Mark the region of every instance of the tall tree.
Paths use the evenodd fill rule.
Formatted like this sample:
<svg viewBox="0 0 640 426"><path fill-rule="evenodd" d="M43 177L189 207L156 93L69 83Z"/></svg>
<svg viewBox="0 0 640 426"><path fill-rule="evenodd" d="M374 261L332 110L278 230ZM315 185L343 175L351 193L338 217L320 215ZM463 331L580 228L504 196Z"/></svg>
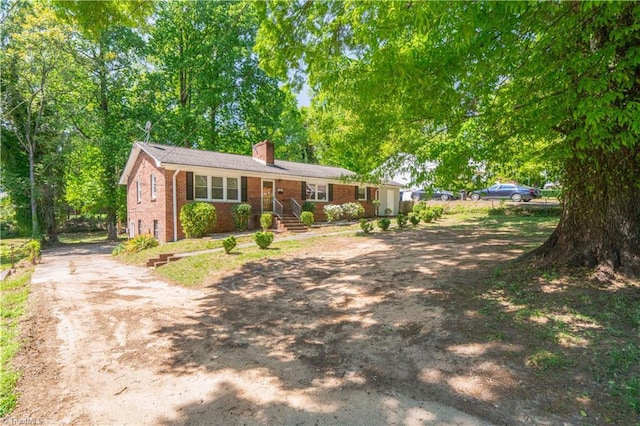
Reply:
<svg viewBox="0 0 640 426"><path fill-rule="evenodd" d="M383 131L384 138L369 139L355 134L351 145L359 147L370 145L417 153L423 159L441 160L440 174L454 176L476 163L504 165L519 146L538 146L540 160L561 164L565 204L559 225L547 242L534 253L551 262L570 265L603 265L637 271L640 256L640 142L640 2L546 2L524 3L492 2L343 2L270 2L263 5L267 17L260 31L259 51L263 66L276 76L292 75L290 68L305 72L314 91L326 97L325 108L344 108L365 123Z"/></svg>
<svg viewBox="0 0 640 426"><path fill-rule="evenodd" d="M2 65L2 130L6 142L16 143L2 154L3 167L13 178L13 184L5 182L14 193L19 192L22 158L28 163L28 188L32 238L40 239L42 235L41 222L45 222L49 239L56 240L55 204L57 192L61 192L61 182L56 180L57 174L50 173L59 161L64 141L64 112L75 77L67 42L71 32L57 20L52 10L41 4L31 4L14 3L5 23L8 30L2 40L3 46L0 61Z"/></svg>
<svg viewBox="0 0 640 426"><path fill-rule="evenodd" d="M286 126L292 127L294 118L301 122L301 118L296 116L297 106L289 101L287 89L279 87L279 81L267 76L259 67L253 48L259 23L255 5L250 2L234 1L200 1L196 2L159 2L146 55L150 68L146 76L147 82L144 86L144 94L155 108L148 119L154 123L153 138L165 142L187 146L228 152L249 153L253 144L260 140L284 138L282 130Z"/></svg>
<svg viewBox="0 0 640 426"><path fill-rule="evenodd" d="M131 141L136 131L135 115L129 97L131 87L140 69L138 53L142 45L141 31L134 31L131 27L144 26L145 19L153 10L153 2L137 1L124 2L114 1L88 2L79 1L60 1L54 3L59 15L78 29L76 40L76 61L85 68L87 77L86 96L80 99L82 112L76 116L75 126L85 142L98 148L100 165L97 169L101 171L100 186L101 205L106 213L107 239L117 240L117 225L118 214L124 201L123 191L117 183L131 145ZM87 152L95 154L93 147L86 146Z"/></svg>

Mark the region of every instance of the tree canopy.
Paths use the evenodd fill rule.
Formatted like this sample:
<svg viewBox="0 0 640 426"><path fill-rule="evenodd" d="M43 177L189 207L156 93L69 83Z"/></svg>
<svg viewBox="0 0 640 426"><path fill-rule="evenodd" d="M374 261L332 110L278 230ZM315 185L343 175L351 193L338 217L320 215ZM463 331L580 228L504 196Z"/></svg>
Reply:
<svg viewBox="0 0 640 426"><path fill-rule="evenodd" d="M564 214L557 231L537 254L569 264L591 265L598 264L633 267L640 261L640 109L640 5L636 2L380 2L339 1L295 3L276 1L263 4L264 20L260 30L258 49L262 66L272 74L300 84L305 75L316 95L315 109L330 113L347 126L337 148L345 152L343 158L360 158L358 172L367 173L371 158L358 152L376 153L378 162L403 152L415 154L420 161L438 160L437 176L445 183L482 169L487 176L534 161L559 170L565 190Z"/></svg>

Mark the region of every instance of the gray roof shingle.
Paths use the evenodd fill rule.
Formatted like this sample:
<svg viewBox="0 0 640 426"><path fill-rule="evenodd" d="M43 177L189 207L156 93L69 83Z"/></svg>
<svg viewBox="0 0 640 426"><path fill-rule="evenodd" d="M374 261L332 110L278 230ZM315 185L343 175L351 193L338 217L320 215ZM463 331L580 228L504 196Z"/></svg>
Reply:
<svg viewBox="0 0 640 426"><path fill-rule="evenodd" d="M139 147L159 162L166 164L207 167L270 174L274 174L290 176L333 179L338 179L342 177L355 176L355 173L343 168L302 163L278 160L274 160L274 165L267 165L249 156L200 150L150 143L136 143Z"/></svg>

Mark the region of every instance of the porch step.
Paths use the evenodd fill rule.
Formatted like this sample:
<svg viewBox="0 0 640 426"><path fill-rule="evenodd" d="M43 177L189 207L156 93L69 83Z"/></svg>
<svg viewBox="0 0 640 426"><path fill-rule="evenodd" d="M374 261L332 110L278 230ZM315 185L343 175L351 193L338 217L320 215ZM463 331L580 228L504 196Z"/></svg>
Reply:
<svg viewBox="0 0 640 426"><path fill-rule="evenodd" d="M162 253L164 254L159 254L159 257L149 259L146 264L147 267L157 267L180 259L180 257L179 256L175 256L175 253Z"/></svg>
<svg viewBox="0 0 640 426"><path fill-rule="evenodd" d="M292 214L285 214L282 219L276 217L277 225L277 229L280 231L284 231L298 233L302 233L308 231L307 227L299 221L299 219Z"/></svg>

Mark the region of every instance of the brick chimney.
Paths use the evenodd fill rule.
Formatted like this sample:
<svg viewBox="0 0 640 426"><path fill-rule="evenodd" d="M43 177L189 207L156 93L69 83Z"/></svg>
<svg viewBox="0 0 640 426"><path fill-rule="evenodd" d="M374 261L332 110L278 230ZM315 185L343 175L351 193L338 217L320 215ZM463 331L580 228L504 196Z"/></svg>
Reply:
<svg viewBox="0 0 640 426"><path fill-rule="evenodd" d="M263 141L253 145L253 149L252 154L253 158L259 160L263 162L267 165L274 165L274 143L268 140Z"/></svg>

